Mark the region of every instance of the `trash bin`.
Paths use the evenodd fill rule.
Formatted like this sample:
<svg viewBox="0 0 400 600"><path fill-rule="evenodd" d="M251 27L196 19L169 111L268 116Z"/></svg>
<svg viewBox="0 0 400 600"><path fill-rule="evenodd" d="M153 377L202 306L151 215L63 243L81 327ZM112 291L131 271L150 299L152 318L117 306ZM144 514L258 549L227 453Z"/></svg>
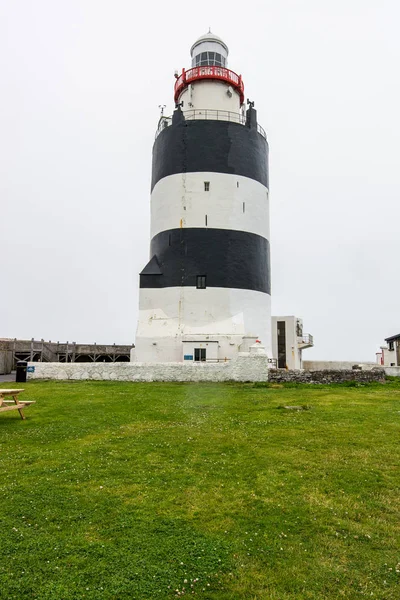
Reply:
<svg viewBox="0 0 400 600"><path fill-rule="evenodd" d="M16 367L16 382L26 382L27 376L27 362L25 361L18 361Z"/></svg>

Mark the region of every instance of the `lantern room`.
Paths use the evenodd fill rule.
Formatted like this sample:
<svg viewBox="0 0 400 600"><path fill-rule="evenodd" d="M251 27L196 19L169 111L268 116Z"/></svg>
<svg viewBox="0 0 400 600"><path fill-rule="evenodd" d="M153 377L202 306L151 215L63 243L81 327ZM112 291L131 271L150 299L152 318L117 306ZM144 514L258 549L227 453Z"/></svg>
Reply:
<svg viewBox="0 0 400 600"><path fill-rule="evenodd" d="M227 67L228 48L226 44L217 36L209 31L209 32L200 37L193 45L191 49L192 67L207 66Z"/></svg>
<svg viewBox="0 0 400 600"><path fill-rule="evenodd" d="M241 76L227 68L228 47L219 37L209 31L198 39L191 47L191 55L192 67L187 70L183 69L180 75L176 74L174 97L175 103L179 104L187 119L201 119L230 120L240 123L244 122L244 86Z"/></svg>

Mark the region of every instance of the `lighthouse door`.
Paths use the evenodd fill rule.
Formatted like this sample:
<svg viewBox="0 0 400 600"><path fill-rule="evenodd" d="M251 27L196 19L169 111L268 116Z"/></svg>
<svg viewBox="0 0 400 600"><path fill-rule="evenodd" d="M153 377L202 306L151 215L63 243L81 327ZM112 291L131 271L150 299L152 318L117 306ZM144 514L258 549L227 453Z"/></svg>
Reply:
<svg viewBox="0 0 400 600"><path fill-rule="evenodd" d="M194 351L194 361L197 362L205 362L206 360L206 349L204 348L195 348Z"/></svg>

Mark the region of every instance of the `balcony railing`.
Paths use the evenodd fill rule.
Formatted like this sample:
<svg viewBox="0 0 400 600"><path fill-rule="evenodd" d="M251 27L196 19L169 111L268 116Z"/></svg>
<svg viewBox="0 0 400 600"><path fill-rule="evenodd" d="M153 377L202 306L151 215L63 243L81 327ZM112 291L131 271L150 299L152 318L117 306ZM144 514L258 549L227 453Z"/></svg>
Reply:
<svg viewBox="0 0 400 600"><path fill-rule="evenodd" d="M301 348L312 347L314 344L313 340L313 336L310 334L306 334L298 337L298 344L299 348Z"/></svg>
<svg viewBox="0 0 400 600"><path fill-rule="evenodd" d="M228 111L211 109L191 109L183 112L185 120L209 120L226 121L238 123L244 125L246 122L246 116L242 114Z"/></svg>
<svg viewBox="0 0 400 600"><path fill-rule="evenodd" d="M172 117L166 117L162 116L159 121L157 130L155 136L155 140L161 132L162 131L166 128L172 124Z"/></svg>
<svg viewBox="0 0 400 600"><path fill-rule="evenodd" d="M228 83L237 90L240 96L240 103L243 104L244 100L244 85L241 76L230 70L219 66L203 66L201 67L194 67L188 70L183 69L181 75L176 80L174 88L174 94L175 102L177 102L181 93L188 85L194 81L207 79L224 81Z"/></svg>
<svg viewBox="0 0 400 600"><path fill-rule="evenodd" d="M246 115L229 111L210 109L193 109L182 112L186 120L210 120L225 121L246 125ZM161 131L172 124L172 117L163 117L160 118L155 137L157 138ZM266 131L259 125L257 125L257 132L266 139Z"/></svg>

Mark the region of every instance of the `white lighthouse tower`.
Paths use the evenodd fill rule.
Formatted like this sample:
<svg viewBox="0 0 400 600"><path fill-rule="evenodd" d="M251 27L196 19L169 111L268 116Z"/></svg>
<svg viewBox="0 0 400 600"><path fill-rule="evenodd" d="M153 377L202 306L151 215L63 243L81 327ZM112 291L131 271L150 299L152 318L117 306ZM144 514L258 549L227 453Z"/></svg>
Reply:
<svg viewBox="0 0 400 600"><path fill-rule="evenodd" d="M228 48L219 37L210 32L197 39L191 49L192 67L176 76L174 95L176 108L172 117L161 117L153 150L151 194L151 237L149 261L140 275L139 317L136 338L135 361L146 362L218 361L233 359L259 338L271 357L268 148L265 132L258 124L252 102L246 110L242 77L227 68Z"/></svg>

